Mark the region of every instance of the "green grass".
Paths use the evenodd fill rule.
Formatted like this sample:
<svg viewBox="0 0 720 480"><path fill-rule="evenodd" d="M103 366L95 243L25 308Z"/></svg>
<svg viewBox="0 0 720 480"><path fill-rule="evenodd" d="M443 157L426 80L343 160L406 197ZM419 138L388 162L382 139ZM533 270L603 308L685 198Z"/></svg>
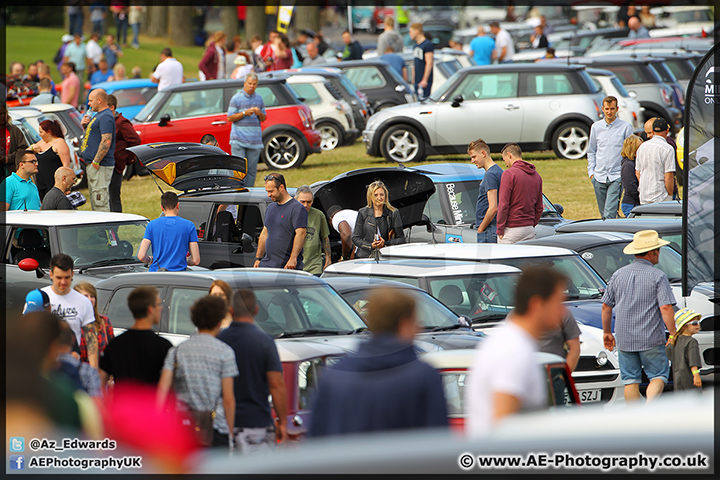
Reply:
<svg viewBox="0 0 720 480"><path fill-rule="evenodd" d="M563 205L565 209L564 216L569 219L596 218L598 214L592 187L587 177L586 160L558 160L544 152L530 152L524 157L535 164L539 173L543 178L543 190L550 200ZM290 188L334 177L339 174L354 169L373 167L389 167L393 165L381 158L374 158L365 154L364 146L359 142L354 145L310 156L301 167L282 171ZM125 212L140 214L152 219L156 218L160 213L160 193L150 176L140 177L136 176L129 181L123 182L122 199ZM467 158L455 156L432 157L426 162L409 164L414 167L423 163L458 162L468 162ZM157 180L164 191L170 189L167 185ZM259 170L266 170L266 166L260 163ZM88 202L82 209L90 209ZM259 179L256 186L263 184ZM258 174L258 179L262 178L263 174ZM503 161L498 163L504 168ZM82 191L86 196L88 191Z"/></svg>
<svg viewBox="0 0 720 480"><path fill-rule="evenodd" d="M598 218L598 213L592 187L587 175L586 160L558 160L552 152L527 152L523 158L534 163L543 179L543 190L552 202L562 204L565 209L564 216L569 219ZM330 178L349 170L371 167L384 167L392 165L381 158L374 158L365 154L364 146L359 142L354 145L316 155L311 155L301 167L284 171L289 186L294 187ZM60 44L60 37L65 33L64 29L31 27L6 26L6 44L7 62L18 61L28 64L41 58L50 64L54 80L59 83L60 77L51 60ZM160 212L159 201L160 193L150 177L136 177L124 183L122 192L124 211L143 215L149 218L156 218ZM159 51L168 44L164 39L140 36L140 49L126 48L120 62L126 66L128 74L135 64L142 68L143 77L148 77L159 60ZM186 78L195 77L197 73L197 66L203 51L202 47L173 47L174 56L184 65ZM468 162L468 157L457 155L442 157L431 157L426 163L451 162ZM500 155L494 153L493 158L504 168ZM164 191L169 188L159 180ZM82 209L89 209L89 202ZM266 169L262 163L259 169Z"/></svg>
<svg viewBox="0 0 720 480"><path fill-rule="evenodd" d="M61 44L61 36L67 32L63 29L19 26L6 26L6 60L8 64L13 61L19 61L26 65L42 58L51 67L51 74L56 84L62 80L52 60ZM123 49L124 55L119 60L126 68L129 77L133 66L140 66L142 70L142 78L148 78L154 67L159 61L159 55L162 48L168 46L172 48L174 57L183 64L186 78L197 77L198 65L204 49L196 46L188 47L178 47L171 45L164 39L147 37L140 34L140 48L136 50L130 47ZM100 44L104 45L104 38Z"/></svg>

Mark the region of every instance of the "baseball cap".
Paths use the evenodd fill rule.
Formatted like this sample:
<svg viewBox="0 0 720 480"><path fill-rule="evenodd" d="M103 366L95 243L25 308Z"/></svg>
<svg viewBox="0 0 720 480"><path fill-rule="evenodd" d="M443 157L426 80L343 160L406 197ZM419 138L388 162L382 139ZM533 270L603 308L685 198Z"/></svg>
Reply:
<svg viewBox="0 0 720 480"><path fill-rule="evenodd" d="M667 122L664 118L658 118L654 120L653 125L653 132L663 132L667 130L668 130L669 126Z"/></svg>
<svg viewBox="0 0 720 480"><path fill-rule="evenodd" d="M23 314L34 312L44 311L48 307L50 306L50 300L48 294L38 289L36 289L29 292L26 297L24 309Z"/></svg>
<svg viewBox="0 0 720 480"><path fill-rule="evenodd" d="M74 38L74 36L69 34L64 34L61 39L63 43L67 43L73 40Z"/></svg>

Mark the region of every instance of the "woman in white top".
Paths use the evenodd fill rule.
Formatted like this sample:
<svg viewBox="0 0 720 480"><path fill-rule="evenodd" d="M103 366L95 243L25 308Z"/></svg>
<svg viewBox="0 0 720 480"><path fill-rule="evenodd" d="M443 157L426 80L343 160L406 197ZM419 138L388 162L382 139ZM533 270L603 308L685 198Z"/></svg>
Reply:
<svg viewBox="0 0 720 480"><path fill-rule="evenodd" d="M237 65L233 71L231 75L231 79L240 79L245 77L249 72L253 71L253 66L247 62L246 53L240 52L234 60L234 64Z"/></svg>

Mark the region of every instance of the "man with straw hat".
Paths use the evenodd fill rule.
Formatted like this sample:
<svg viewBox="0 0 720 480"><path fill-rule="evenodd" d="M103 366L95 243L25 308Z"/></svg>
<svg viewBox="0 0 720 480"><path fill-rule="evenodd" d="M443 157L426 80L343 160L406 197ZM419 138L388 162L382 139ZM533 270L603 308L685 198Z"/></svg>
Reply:
<svg viewBox="0 0 720 480"><path fill-rule="evenodd" d="M641 381L643 368L650 382L646 394L648 402L660 395L669 376L669 364L665 349L666 343L663 322L673 339L676 334L673 305L676 303L666 274L653 266L659 262L660 248L670 243L660 239L655 230L645 230L636 233L632 242L624 248L623 253L636 256L634 262L619 269L612 276L603 297L602 316L604 346L611 351L617 346L611 328L613 308L617 308L615 328L619 361L625 399L628 403L640 399L639 385Z"/></svg>

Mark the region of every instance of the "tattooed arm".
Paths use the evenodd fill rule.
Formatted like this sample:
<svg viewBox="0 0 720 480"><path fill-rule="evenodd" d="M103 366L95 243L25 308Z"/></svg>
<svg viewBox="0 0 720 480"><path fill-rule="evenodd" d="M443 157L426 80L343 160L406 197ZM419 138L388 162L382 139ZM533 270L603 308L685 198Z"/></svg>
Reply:
<svg viewBox="0 0 720 480"><path fill-rule="evenodd" d="M329 242L329 237L326 237L322 240L322 244L325 255L325 263L324 268L325 268L329 267L332 263L331 254L331 250Z"/></svg>
<svg viewBox="0 0 720 480"><path fill-rule="evenodd" d="M87 354L89 363L93 368L98 369L98 350L97 337L95 329L93 324L89 324L82 327L82 334L86 344Z"/></svg>
<svg viewBox="0 0 720 480"><path fill-rule="evenodd" d="M92 163L92 166L97 169L98 169L102 160L108 152L110 147L112 143L112 133L103 133L101 136L101 140L97 151Z"/></svg>

